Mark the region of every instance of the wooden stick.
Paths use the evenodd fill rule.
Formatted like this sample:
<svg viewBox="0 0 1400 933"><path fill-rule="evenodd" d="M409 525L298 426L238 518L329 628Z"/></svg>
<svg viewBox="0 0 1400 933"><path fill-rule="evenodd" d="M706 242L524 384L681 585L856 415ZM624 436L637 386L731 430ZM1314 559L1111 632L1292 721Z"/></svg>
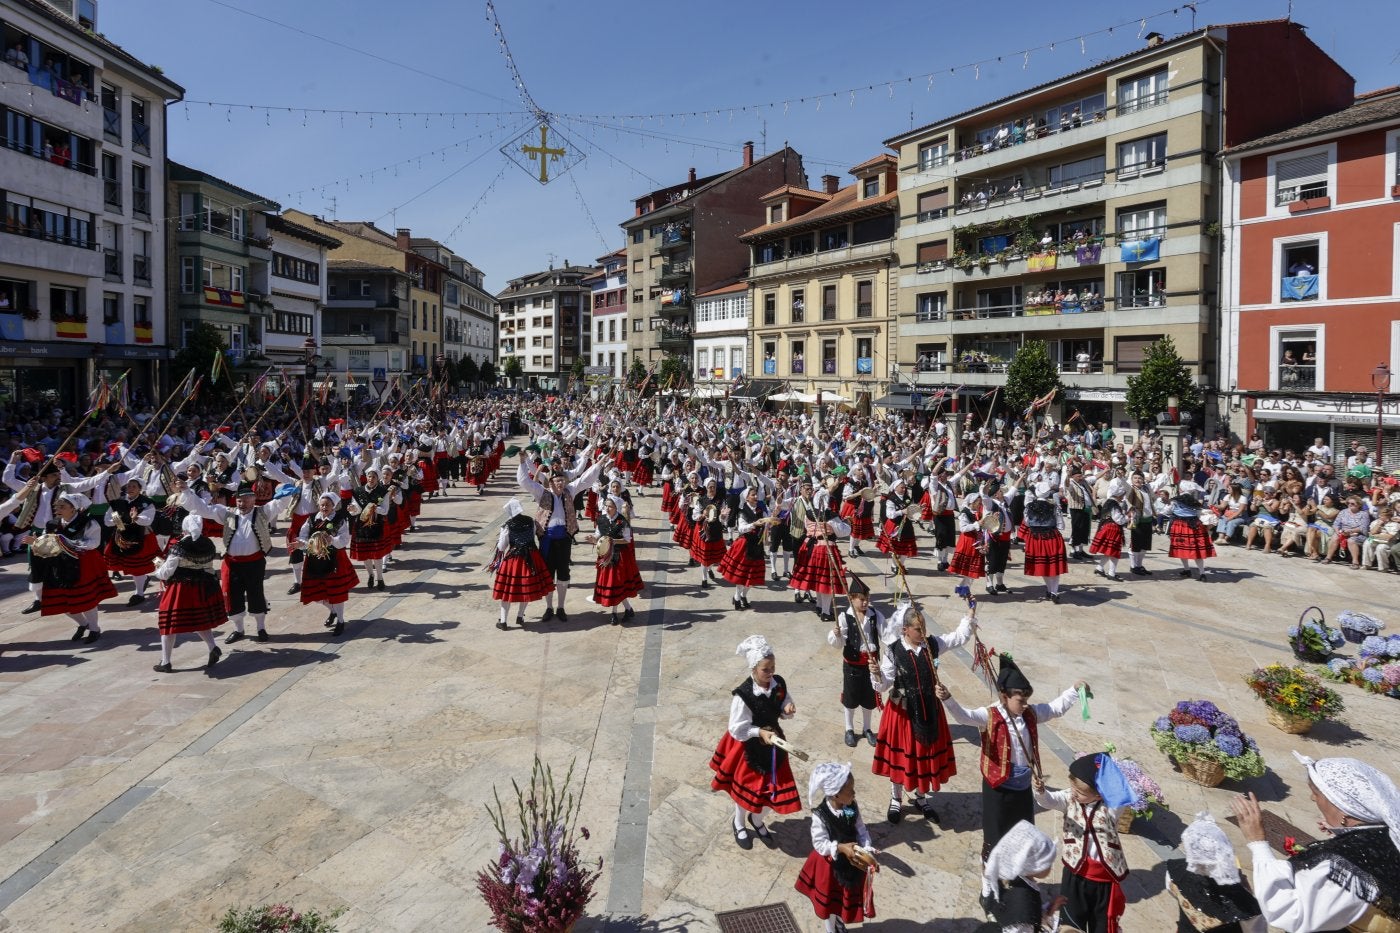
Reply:
<svg viewBox="0 0 1400 933"><path fill-rule="evenodd" d="M134 446L135 442L149 431L151 425L155 423L165 409L180 394L178 390L172 393L167 399L148 420L145 427L142 427L137 434L133 437L131 446ZM196 372L196 368L192 368L185 378L183 378L179 384L180 387L185 386Z"/></svg>

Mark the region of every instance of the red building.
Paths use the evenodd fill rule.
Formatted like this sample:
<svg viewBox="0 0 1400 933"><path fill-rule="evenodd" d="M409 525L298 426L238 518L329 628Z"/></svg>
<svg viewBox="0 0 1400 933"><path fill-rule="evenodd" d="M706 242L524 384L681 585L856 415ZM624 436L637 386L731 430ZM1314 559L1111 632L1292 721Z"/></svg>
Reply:
<svg viewBox="0 0 1400 933"><path fill-rule="evenodd" d="M1226 149L1225 234L1221 339L1221 415L1241 438L1258 431L1269 446L1302 450L1320 436L1338 452L1356 439L1374 454L1378 415L1384 426L1384 463L1400 465L1400 374L1388 385L1386 371L1400 369L1400 176L1397 172L1397 145L1400 141L1400 87L1361 95L1345 110Z"/></svg>

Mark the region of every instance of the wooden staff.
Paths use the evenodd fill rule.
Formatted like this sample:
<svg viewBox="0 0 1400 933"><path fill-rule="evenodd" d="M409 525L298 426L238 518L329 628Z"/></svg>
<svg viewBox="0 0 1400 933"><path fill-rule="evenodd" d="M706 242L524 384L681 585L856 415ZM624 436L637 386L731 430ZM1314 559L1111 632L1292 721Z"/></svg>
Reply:
<svg viewBox="0 0 1400 933"><path fill-rule="evenodd" d="M197 394L199 386L202 384L203 376L201 375L196 378L194 383L189 392L186 393L165 426L156 436L158 438L165 435L174 424L184 406Z"/></svg>
<svg viewBox="0 0 1400 933"><path fill-rule="evenodd" d="M284 385L282 389L269 405L265 407L261 415L248 428L244 434L254 433L257 428L277 404L289 391L290 385L284 382Z"/></svg>
<svg viewBox="0 0 1400 933"><path fill-rule="evenodd" d="M146 423L147 427L142 427L132 439L132 444L142 436L149 431L149 426L155 423L156 420L170 403L180 394L177 390L168 397ZM189 383L196 371L196 368L192 368L188 374L181 381L179 385L182 387ZM135 424L134 419L127 418Z"/></svg>
<svg viewBox="0 0 1400 933"><path fill-rule="evenodd" d="M269 366L260 376L251 383L248 389L239 400L234 407L218 424L225 425L230 424L230 420L235 413L239 412L255 390L262 384L266 376L272 372L273 367Z"/></svg>

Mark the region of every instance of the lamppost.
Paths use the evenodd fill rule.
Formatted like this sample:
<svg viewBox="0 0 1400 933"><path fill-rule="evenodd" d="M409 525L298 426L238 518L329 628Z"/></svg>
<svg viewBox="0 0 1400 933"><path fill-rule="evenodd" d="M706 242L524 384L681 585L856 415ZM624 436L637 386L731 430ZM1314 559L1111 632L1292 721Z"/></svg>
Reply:
<svg viewBox="0 0 1400 933"><path fill-rule="evenodd" d="M1383 414L1384 398L1389 388L1391 379L1391 372L1385 363L1381 363L1372 372L1372 383L1377 392L1377 418L1375 452L1376 467L1378 471L1383 469Z"/></svg>
<svg viewBox="0 0 1400 933"><path fill-rule="evenodd" d="M313 337L307 337L303 344L304 354L304 372L302 401L302 408L307 407L312 394L313 382L317 375L316 359L317 343Z"/></svg>

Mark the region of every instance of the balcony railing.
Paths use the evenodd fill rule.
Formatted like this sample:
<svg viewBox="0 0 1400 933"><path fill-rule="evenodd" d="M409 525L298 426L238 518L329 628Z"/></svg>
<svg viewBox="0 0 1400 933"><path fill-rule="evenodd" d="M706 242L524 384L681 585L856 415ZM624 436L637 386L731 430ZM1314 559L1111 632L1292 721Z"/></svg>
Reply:
<svg viewBox="0 0 1400 933"><path fill-rule="evenodd" d="M103 107L103 128L104 134L108 139L120 143L122 139L122 126L121 115L118 110Z"/></svg>
<svg viewBox="0 0 1400 933"><path fill-rule="evenodd" d="M659 238L659 249L672 249L691 243L691 229L687 227L664 228Z"/></svg>
<svg viewBox="0 0 1400 933"><path fill-rule="evenodd" d="M1166 103L1168 98L1168 92L1166 88L1153 93L1125 100L1120 99L1117 105L1116 114L1121 116L1154 106Z"/></svg>
<svg viewBox="0 0 1400 933"><path fill-rule="evenodd" d="M151 277L150 266L150 256L136 255L133 258L133 277L136 282L144 284L150 284Z"/></svg>
<svg viewBox="0 0 1400 933"><path fill-rule="evenodd" d="M1278 385L1281 390L1316 390L1316 365L1280 364L1278 374Z"/></svg>
<svg viewBox="0 0 1400 933"><path fill-rule="evenodd" d="M30 225L23 224L17 219L12 217L0 218L0 232L8 233L84 249L93 249L94 245L91 241L55 233L40 223L36 226L31 219Z"/></svg>
<svg viewBox="0 0 1400 933"><path fill-rule="evenodd" d="M123 276L122 259L122 255L120 251L112 248L104 248L104 274L107 278L121 281Z"/></svg>
<svg viewBox="0 0 1400 933"><path fill-rule="evenodd" d="M150 213L150 195L149 191L133 189L132 212L136 215L149 217Z"/></svg>
<svg viewBox="0 0 1400 933"><path fill-rule="evenodd" d="M133 122L132 127L132 149L145 153L149 153L150 143L150 126L144 123Z"/></svg>
<svg viewBox="0 0 1400 933"><path fill-rule="evenodd" d="M1287 186L1279 185L1276 194L1276 206L1281 206L1311 199L1328 197L1329 190L1327 180L1322 180Z"/></svg>
<svg viewBox="0 0 1400 933"><path fill-rule="evenodd" d="M1057 363L1058 371L1062 374L1100 374L1104 372L1104 362L1100 360L1091 360L1082 362L1061 360Z"/></svg>
<svg viewBox="0 0 1400 933"><path fill-rule="evenodd" d="M664 263L661 270L660 277L662 281L683 279L688 278L691 272L692 265L689 260L684 260L678 262Z"/></svg>
<svg viewBox="0 0 1400 933"><path fill-rule="evenodd" d="M122 187L121 182L113 179L104 179L104 201L106 206L121 210L122 206Z"/></svg>

